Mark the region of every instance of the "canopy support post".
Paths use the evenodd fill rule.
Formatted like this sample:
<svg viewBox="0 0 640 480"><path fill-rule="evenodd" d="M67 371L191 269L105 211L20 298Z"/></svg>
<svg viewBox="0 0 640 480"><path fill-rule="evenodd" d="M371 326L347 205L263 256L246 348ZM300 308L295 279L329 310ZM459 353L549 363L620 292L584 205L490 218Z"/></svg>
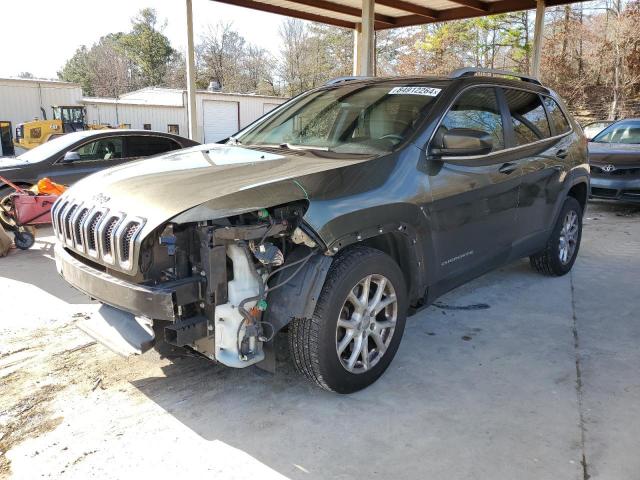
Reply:
<svg viewBox="0 0 640 480"><path fill-rule="evenodd" d="M374 76L374 20L375 0L362 0L362 12L361 23L358 23L354 32L354 63L353 74L360 76Z"/></svg>
<svg viewBox="0 0 640 480"><path fill-rule="evenodd" d="M195 62L193 25L192 6L192 0L186 0L187 48L186 68L187 70L187 101L188 123L188 137L193 140L197 140L196 92L195 75L196 77Z"/></svg>
<svg viewBox="0 0 640 480"><path fill-rule="evenodd" d="M537 0L535 24L534 29L534 43L532 65L532 69L531 73L533 77L538 78L540 77L540 68L542 51L543 41L543 33L545 9L545 4L544 0Z"/></svg>

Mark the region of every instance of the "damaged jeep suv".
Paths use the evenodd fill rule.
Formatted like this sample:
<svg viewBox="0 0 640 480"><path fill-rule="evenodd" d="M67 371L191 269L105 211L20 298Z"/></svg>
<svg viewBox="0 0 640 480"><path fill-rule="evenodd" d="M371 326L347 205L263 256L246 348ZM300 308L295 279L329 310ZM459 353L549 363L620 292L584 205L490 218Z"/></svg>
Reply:
<svg viewBox="0 0 640 480"><path fill-rule="evenodd" d="M104 304L82 328L118 352L139 353L161 342L190 349L226 366L240 368L256 364L273 367L274 338L286 329L292 360L303 375L327 390L349 394L370 385L387 369L399 346L407 314L428 305L443 293L506 262L528 256L533 267L544 274L563 275L571 269L578 251L589 179L585 138L556 95L536 80L506 72L463 69L447 77L395 78L342 78L295 97L222 143L195 147L99 172L77 183L58 200L52 211L57 238L56 268L68 283Z"/></svg>

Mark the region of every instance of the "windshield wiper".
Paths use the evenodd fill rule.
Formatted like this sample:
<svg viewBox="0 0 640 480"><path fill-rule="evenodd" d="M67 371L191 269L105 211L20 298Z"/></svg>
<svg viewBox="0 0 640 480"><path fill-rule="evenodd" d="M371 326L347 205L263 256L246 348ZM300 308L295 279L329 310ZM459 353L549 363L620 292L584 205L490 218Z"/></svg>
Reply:
<svg viewBox="0 0 640 480"><path fill-rule="evenodd" d="M327 147L326 147L299 145L287 143L274 144L258 143L246 144L246 146L256 148L258 149L263 148L281 149L292 150L297 150L314 151L312 150L321 151L325 151L330 152L331 150Z"/></svg>
<svg viewBox="0 0 640 480"><path fill-rule="evenodd" d="M287 143L283 143L278 146L281 148L285 148L291 150L314 150L329 151L329 147L310 146L304 145L299 145Z"/></svg>

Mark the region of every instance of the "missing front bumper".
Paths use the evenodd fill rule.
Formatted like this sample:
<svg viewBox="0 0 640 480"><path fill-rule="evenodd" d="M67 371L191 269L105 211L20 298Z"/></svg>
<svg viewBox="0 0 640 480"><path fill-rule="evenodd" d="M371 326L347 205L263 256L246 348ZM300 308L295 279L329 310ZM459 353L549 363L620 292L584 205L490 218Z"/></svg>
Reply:
<svg viewBox="0 0 640 480"><path fill-rule="evenodd" d="M158 320L165 320L173 322L179 319L178 307L200 301L202 277L191 277L173 282L168 282L156 287L151 287L128 282L90 267L76 259L58 243L55 248L56 267L61 276L74 287L91 297L116 308L132 314Z"/></svg>

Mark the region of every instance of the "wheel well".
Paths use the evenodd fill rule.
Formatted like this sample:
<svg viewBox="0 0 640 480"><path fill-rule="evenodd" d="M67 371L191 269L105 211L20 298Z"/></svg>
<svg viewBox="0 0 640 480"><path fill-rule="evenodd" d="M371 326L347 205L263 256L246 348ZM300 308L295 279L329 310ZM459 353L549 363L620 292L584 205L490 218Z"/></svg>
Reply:
<svg viewBox="0 0 640 480"><path fill-rule="evenodd" d="M587 200L587 187L586 183L578 183L569 190L568 195L576 199L580 204L584 212Z"/></svg>
<svg viewBox="0 0 640 480"><path fill-rule="evenodd" d="M410 241L407 237L400 233L390 232L366 239L357 244L362 245L377 249L389 255L399 266L403 274L409 295L410 300L414 299L416 290L418 288L417 281L416 259Z"/></svg>

